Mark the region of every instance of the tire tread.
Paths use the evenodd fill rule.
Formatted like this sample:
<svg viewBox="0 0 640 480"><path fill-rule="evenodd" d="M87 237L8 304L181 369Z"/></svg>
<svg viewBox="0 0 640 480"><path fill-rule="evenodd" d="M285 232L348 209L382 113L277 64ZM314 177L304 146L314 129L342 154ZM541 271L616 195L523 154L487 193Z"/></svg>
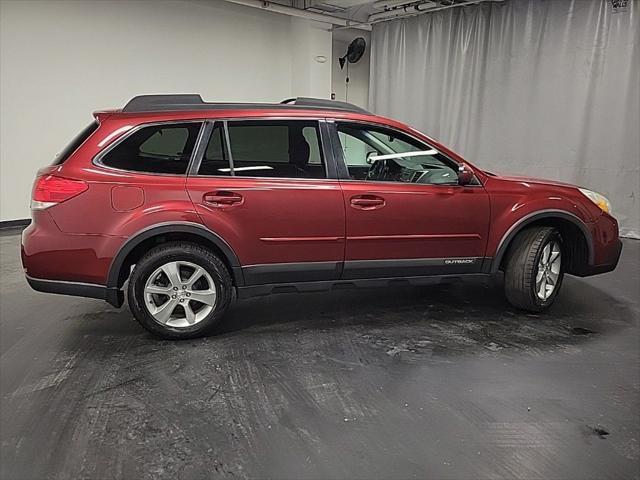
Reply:
<svg viewBox="0 0 640 480"><path fill-rule="evenodd" d="M533 227L524 230L517 235L507 254L504 281L506 297L511 304L519 308L535 312L540 312L549 306L541 303L535 294L535 274L538 255L541 249L551 236L557 235L557 231L552 227ZM558 290L561 285L559 279Z"/></svg>

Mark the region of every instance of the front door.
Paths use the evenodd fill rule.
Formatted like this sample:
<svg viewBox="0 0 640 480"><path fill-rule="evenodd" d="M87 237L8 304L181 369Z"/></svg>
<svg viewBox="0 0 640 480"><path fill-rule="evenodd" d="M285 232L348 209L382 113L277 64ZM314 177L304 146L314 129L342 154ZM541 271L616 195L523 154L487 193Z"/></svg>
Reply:
<svg viewBox="0 0 640 480"><path fill-rule="evenodd" d="M489 218L489 201L487 193L479 182L466 186L457 185L457 164L429 146L409 135L394 129L361 123L332 122L333 141L339 143L338 156L342 153L343 188L346 216L346 243L343 279L434 275L481 272L487 239Z"/></svg>
<svg viewBox="0 0 640 480"><path fill-rule="evenodd" d="M339 183L324 151L319 122L314 120L266 120L233 120L215 123L209 127L210 133L195 161L187 182L188 191L197 212L206 226L226 240L239 258L246 285L339 279L344 253L345 217L343 199Z"/></svg>

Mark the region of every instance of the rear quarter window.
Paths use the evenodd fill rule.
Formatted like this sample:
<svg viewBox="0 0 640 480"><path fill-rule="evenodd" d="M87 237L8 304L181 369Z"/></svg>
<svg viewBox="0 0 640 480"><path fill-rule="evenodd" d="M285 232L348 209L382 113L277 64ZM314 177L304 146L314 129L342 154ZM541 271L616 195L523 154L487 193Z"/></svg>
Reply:
<svg viewBox="0 0 640 480"><path fill-rule="evenodd" d="M55 158L53 165L59 165L63 163L86 141L97 129L99 125L97 121L94 121L86 127L71 140L71 141Z"/></svg>
<svg viewBox="0 0 640 480"><path fill-rule="evenodd" d="M181 175L185 174L201 127L201 122L189 122L187 123L171 123L145 126L135 131L105 153L97 162L105 166L122 170L148 173Z"/></svg>

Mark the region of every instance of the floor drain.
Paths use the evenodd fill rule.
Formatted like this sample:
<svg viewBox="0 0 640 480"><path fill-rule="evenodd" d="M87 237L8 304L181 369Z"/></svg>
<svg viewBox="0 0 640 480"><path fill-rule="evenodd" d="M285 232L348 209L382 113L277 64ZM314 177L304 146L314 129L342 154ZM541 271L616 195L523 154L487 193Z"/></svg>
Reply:
<svg viewBox="0 0 640 480"><path fill-rule="evenodd" d="M571 333L575 335L588 335L598 333L596 332L586 328L580 327L574 327L572 328L571 329Z"/></svg>
<svg viewBox="0 0 640 480"><path fill-rule="evenodd" d="M604 439L609 435L609 434L610 433L600 426L591 426L587 425L587 427L593 434L598 436L599 438Z"/></svg>

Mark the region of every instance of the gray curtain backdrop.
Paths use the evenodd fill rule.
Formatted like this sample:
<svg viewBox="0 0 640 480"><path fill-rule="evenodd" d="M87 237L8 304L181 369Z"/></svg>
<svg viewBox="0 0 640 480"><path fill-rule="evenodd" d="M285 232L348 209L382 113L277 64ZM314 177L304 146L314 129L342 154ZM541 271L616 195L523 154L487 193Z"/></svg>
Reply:
<svg viewBox="0 0 640 480"><path fill-rule="evenodd" d="M610 0L507 0L503 3L491 3L452 9L374 25L372 36L370 106L375 113L397 118L442 141L473 163L496 173L515 173L570 182L599 192L610 198L623 235L640 238L640 64L638 0L630 0L625 12L614 12Z"/></svg>

